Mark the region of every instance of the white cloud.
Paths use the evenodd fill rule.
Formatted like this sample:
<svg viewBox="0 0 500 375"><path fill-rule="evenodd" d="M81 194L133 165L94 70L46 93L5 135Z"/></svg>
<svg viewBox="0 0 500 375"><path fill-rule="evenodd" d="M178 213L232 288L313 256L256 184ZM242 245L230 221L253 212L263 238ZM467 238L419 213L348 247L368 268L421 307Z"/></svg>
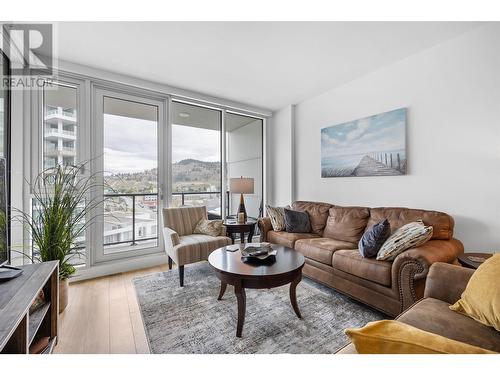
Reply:
<svg viewBox="0 0 500 375"><path fill-rule="evenodd" d="M105 114L104 128L104 167L105 173L133 173L158 167L157 157L158 153L158 135L156 122ZM190 158L207 161L220 161L220 133L214 130L174 125L172 134L173 148L172 153L174 162Z"/></svg>
<svg viewBox="0 0 500 375"><path fill-rule="evenodd" d="M370 119L361 119L363 120L358 120L356 123L356 127L352 130L346 134L346 139L349 141L355 140L361 136L367 131L370 126Z"/></svg>
<svg viewBox="0 0 500 375"><path fill-rule="evenodd" d="M327 144L332 145L341 145L342 143L341 141L335 138L331 137L327 134L326 133L322 133L322 141Z"/></svg>
<svg viewBox="0 0 500 375"><path fill-rule="evenodd" d="M157 163L156 159L149 159L130 152L114 150L109 148L104 148L104 174L115 173L133 173L155 168L157 167Z"/></svg>

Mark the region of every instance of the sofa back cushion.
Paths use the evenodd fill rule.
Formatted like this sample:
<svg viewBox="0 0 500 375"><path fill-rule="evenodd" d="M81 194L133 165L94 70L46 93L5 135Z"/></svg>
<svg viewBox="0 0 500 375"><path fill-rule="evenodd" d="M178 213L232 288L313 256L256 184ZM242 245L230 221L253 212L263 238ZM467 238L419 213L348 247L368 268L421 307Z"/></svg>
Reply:
<svg viewBox="0 0 500 375"><path fill-rule="evenodd" d="M370 209L370 217L366 228L368 228L384 219L389 221L392 233L404 225L415 221L422 220L426 226L433 226L433 235L431 239L447 240L451 239L453 235L454 221L450 215L441 212L416 209L393 207L381 207Z"/></svg>
<svg viewBox="0 0 500 375"><path fill-rule="evenodd" d="M369 208L361 207L346 207L337 206L330 208L326 226L323 233L323 237L325 237L357 244L359 241L365 229L369 219L370 213Z"/></svg>
<svg viewBox="0 0 500 375"><path fill-rule="evenodd" d="M297 201L292 204L292 209L299 211L307 212L309 216L311 225L311 229L312 233L316 234L321 236L325 227L327 219L329 215L329 210L333 205L327 203L317 202L301 201Z"/></svg>

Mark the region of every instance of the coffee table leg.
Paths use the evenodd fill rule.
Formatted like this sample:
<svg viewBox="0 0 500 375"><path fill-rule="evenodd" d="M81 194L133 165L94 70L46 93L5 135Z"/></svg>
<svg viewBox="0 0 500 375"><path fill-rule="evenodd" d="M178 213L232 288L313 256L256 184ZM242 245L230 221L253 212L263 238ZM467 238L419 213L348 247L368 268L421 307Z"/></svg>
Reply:
<svg viewBox="0 0 500 375"><path fill-rule="evenodd" d="M290 286L290 298L291 304L298 318L302 319L302 317L297 303L296 294L296 288L299 283L300 283L301 279L301 275L300 275L294 280L293 280Z"/></svg>
<svg viewBox="0 0 500 375"><path fill-rule="evenodd" d="M242 338L241 337L242 335L243 323L244 325L246 306L246 297L245 290L242 286L241 282L239 282L235 284L235 292L237 299L238 311L238 315L237 328L236 337Z"/></svg>
<svg viewBox="0 0 500 375"><path fill-rule="evenodd" d="M227 285L226 283L221 281L220 292L218 298L218 300L221 300L226 290Z"/></svg>

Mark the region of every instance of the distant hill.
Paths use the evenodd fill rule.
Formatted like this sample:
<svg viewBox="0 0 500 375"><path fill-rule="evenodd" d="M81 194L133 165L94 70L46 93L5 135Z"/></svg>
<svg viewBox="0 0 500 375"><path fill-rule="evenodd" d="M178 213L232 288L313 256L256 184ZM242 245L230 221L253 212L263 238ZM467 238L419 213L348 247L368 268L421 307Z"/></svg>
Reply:
<svg viewBox="0 0 500 375"><path fill-rule="evenodd" d="M191 192L220 190L220 176L221 174L219 162L207 162L194 159L184 159L172 165L173 192ZM158 170L156 168L134 173L119 173L104 177L108 186L106 190L124 193L151 192L155 192Z"/></svg>

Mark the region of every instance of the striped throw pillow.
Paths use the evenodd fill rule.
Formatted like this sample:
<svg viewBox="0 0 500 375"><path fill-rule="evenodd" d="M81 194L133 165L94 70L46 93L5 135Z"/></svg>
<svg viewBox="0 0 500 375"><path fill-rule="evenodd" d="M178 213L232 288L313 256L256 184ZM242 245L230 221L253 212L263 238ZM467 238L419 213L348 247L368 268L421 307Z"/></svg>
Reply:
<svg viewBox="0 0 500 375"><path fill-rule="evenodd" d="M289 206L285 207L274 207L267 205L266 206L266 210L269 217L274 231L284 231L285 229L284 210L285 208L289 208Z"/></svg>
<svg viewBox="0 0 500 375"><path fill-rule="evenodd" d="M399 228L384 242L377 255L376 259L390 261L394 260L398 255L406 250L419 246L430 240L433 234L433 226L425 226L422 220L418 221L409 223Z"/></svg>

